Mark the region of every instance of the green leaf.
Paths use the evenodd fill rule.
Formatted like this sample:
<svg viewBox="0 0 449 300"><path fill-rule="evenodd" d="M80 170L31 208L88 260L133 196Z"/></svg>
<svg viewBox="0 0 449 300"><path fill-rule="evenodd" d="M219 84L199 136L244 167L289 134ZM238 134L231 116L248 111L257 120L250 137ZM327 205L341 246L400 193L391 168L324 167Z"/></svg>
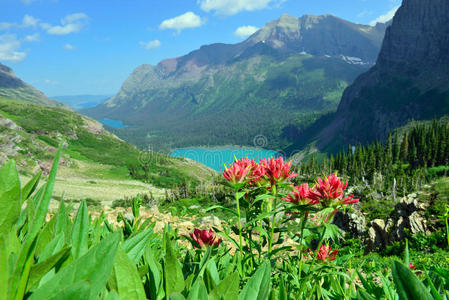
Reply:
<svg viewBox="0 0 449 300"><path fill-rule="evenodd" d="M238 299L239 285L240 278L237 272L235 272L220 282L220 283L211 293L209 299L212 300L229 300Z"/></svg>
<svg viewBox="0 0 449 300"><path fill-rule="evenodd" d="M30 274L28 280L28 287L33 288L37 284L38 284L42 277L53 268L61 261L67 259L70 251L70 247L67 247L48 258L36 264L31 267Z"/></svg>
<svg viewBox="0 0 449 300"><path fill-rule="evenodd" d="M150 298L153 299L157 299L158 292L161 290L161 279L162 275L160 273L159 265L156 263L151 247L147 247L145 250L144 259L149 268L149 280Z"/></svg>
<svg viewBox="0 0 449 300"><path fill-rule="evenodd" d="M25 200L27 200L35 190L37 188L39 181L41 177L42 171L40 170L22 189L22 195L21 204L23 204Z"/></svg>
<svg viewBox="0 0 449 300"><path fill-rule="evenodd" d="M210 207L204 211L206 212L217 209L220 209L228 212L236 216L238 216L238 214L235 210L228 208L225 207L220 205L217 205Z"/></svg>
<svg viewBox="0 0 449 300"><path fill-rule="evenodd" d="M249 280L244 288L237 299L241 300L263 300L267 298L269 293L270 286L271 264L267 261L260 266L254 274Z"/></svg>
<svg viewBox="0 0 449 300"><path fill-rule="evenodd" d="M357 299L364 300L376 300L376 298L375 298L369 294L364 290L363 289L359 289L357 292Z"/></svg>
<svg viewBox="0 0 449 300"><path fill-rule="evenodd" d="M153 234L152 228L150 228L130 238L124 242L123 241L122 247L123 249L127 254L133 263L137 264L144 253L145 249L149 244L149 242Z"/></svg>
<svg viewBox="0 0 449 300"><path fill-rule="evenodd" d="M44 260L45 260L59 251L64 247L64 240L65 238L63 233L56 235L46 246L42 251L38 257L39 261L40 262Z"/></svg>
<svg viewBox="0 0 449 300"><path fill-rule="evenodd" d="M169 298L171 300L185 300L185 298L181 293L175 292L177 293L172 293Z"/></svg>
<svg viewBox="0 0 449 300"><path fill-rule="evenodd" d="M188 295L187 300L209 300L206 287L204 284L202 277L198 277L198 279L193 285Z"/></svg>
<svg viewBox="0 0 449 300"><path fill-rule="evenodd" d="M88 282L83 281L77 283L73 285L60 290L55 295L48 299L55 300L63 300L84 299L89 299L90 290L90 286Z"/></svg>
<svg viewBox="0 0 449 300"><path fill-rule="evenodd" d="M0 299L7 299L8 287L9 276L8 263L8 252L7 245L5 239L5 237L0 235Z"/></svg>
<svg viewBox="0 0 449 300"><path fill-rule="evenodd" d="M74 259L76 259L80 257L86 253L88 249L88 239L89 221L87 207L85 200L82 200L77 213L72 229L71 238L72 248L71 252Z"/></svg>
<svg viewBox="0 0 449 300"><path fill-rule="evenodd" d="M116 280L118 292L120 299L146 299L145 292L142 283L142 281L137 271L136 266L129 258L128 256L121 247L119 247L115 258L114 267L114 275Z"/></svg>
<svg viewBox="0 0 449 300"><path fill-rule="evenodd" d="M55 215L56 220L55 229L55 235L57 235L61 233L63 233L68 240L69 236L69 223L70 219L69 219L67 210L64 203L64 199L61 199L60 203L59 204L59 210L56 216Z"/></svg>
<svg viewBox="0 0 449 300"><path fill-rule="evenodd" d="M397 261L393 261L392 273L397 292L401 300L414 300L412 299L421 300L429 300L434 299L421 281L410 271L408 267Z"/></svg>
<svg viewBox="0 0 449 300"><path fill-rule="evenodd" d="M170 295L177 292L182 292L184 288L184 279L181 266L180 265L172 247L172 242L169 237L169 233L166 232L164 237L166 250L164 266L164 273L165 287L166 295Z"/></svg>
<svg viewBox="0 0 449 300"><path fill-rule="evenodd" d="M410 261L409 256L409 250L408 243L408 239L406 239L406 241L404 253L404 263L407 267L408 266Z"/></svg>
<svg viewBox="0 0 449 300"><path fill-rule="evenodd" d="M212 259L210 260L209 260L206 266L205 273L205 281L208 291L212 291L220 282L220 280L217 268L214 260Z"/></svg>
<svg viewBox="0 0 449 300"><path fill-rule="evenodd" d="M37 209L34 216L31 229L27 238L29 244L36 237L45 221L45 218L47 214L50 201L52 197L59 162L62 150L62 143L61 143L57 152L46 184L44 193L37 206Z"/></svg>
<svg viewBox="0 0 449 300"><path fill-rule="evenodd" d="M15 164L13 160L12 160L0 169L0 236L7 233L12 230L14 225L18 219L20 215L21 205L21 193L20 182L17 170Z"/></svg>
<svg viewBox="0 0 449 300"><path fill-rule="evenodd" d="M30 300L36 300L45 299L57 296L60 291L71 287L87 280L90 284L90 291L89 296L83 299L96 298L100 291L104 289L107 281L110 276L120 239L120 234L112 234L95 246L90 249L85 255L76 260L71 264L62 269L52 278L41 286L31 295Z"/></svg>

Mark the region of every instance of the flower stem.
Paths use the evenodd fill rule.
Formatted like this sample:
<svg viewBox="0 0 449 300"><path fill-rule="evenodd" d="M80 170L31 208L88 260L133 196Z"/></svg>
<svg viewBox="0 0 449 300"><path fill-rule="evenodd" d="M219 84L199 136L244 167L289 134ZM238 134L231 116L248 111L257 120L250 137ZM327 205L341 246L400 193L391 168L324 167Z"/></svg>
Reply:
<svg viewBox="0 0 449 300"><path fill-rule="evenodd" d="M238 194L236 191L235 195L236 203L238 217L238 221L239 239L239 249L241 257L242 259L243 257L243 253L242 244L243 246L242 237L242 233L241 218L239 200Z"/></svg>
<svg viewBox="0 0 449 300"><path fill-rule="evenodd" d="M274 230L276 224L276 218L277 200L277 190L276 185L273 185L272 188L273 193L274 197L274 204L272 208L270 209L273 210L274 208L274 213L272 217L271 228L271 230L269 240L269 247L268 251L270 256L271 254L272 246L273 242Z"/></svg>

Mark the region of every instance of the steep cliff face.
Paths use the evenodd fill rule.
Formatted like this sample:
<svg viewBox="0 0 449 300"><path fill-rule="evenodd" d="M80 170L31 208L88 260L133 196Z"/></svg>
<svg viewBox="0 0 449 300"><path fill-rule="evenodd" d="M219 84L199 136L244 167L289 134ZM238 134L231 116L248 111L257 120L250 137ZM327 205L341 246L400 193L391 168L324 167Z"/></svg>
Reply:
<svg viewBox="0 0 449 300"><path fill-rule="evenodd" d="M34 88L20 79L21 78L16 77L12 69L0 63L0 97L11 98L48 106L69 108L63 104L49 99L40 91Z"/></svg>
<svg viewBox="0 0 449 300"><path fill-rule="evenodd" d="M330 149L350 143L364 142L376 139L383 139L389 130L405 124L411 119L427 119L444 115L449 113L449 0L404 0L402 5L397 12L390 27L386 31L382 47L376 65L367 72L358 77L352 85L345 90L333 122L322 131L319 137L319 147Z"/></svg>

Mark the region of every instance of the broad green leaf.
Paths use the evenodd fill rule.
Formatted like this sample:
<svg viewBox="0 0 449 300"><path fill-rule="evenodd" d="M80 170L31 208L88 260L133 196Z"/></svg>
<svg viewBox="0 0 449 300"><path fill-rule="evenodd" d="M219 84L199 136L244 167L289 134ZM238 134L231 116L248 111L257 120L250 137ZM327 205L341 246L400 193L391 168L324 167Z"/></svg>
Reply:
<svg viewBox="0 0 449 300"><path fill-rule="evenodd" d="M33 254L35 250L36 244L36 240L34 240L32 244L31 244L29 248L29 252L25 255L26 260L24 262L22 266L20 276L19 275L17 282L15 278L12 278L10 282L14 284L9 287L9 292L15 293L14 294L16 299L21 299L24 297L26 290L27 283L32 264L33 264L34 260Z"/></svg>
<svg viewBox="0 0 449 300"><path fill-rule="evenodd" d="M397 292L401 300L429 300L434 299L421 281L410 271L408 267L397 261L393 261L392 273Z"/></svg>
<svg viewBox="0 0 449 300"><path fill-rule="evenodd" d="M204 284L203 279L202 277L198 277L198 278L190 290L188 295L187 300L209 300L206 287Z"/></svg>
<svg viewBox="0 0 449 300"><path fill-rule="evenodd" d="M145 250L144 259L149 268L149 280L150 298L153 299L157 299L158 291L162 290L161 289L161 279L162 275L160 273L160 269L158 263L156 263L151 247L147 247Z"/></svg>
<svg viewBox="0 0 449 300"><path fill-rule="evenodd" d="M118 295L117 294L113 289L112 291L111 291L105 296L104 300L120 300Z"/></svg>
<svg viewBox="0 0 449 300"><path fill-rule="evenodd" d="M127 254L133 263L137 264L142 256L145 250L145 249L149 244L149 242L153 234L152 228L150 228L134 236L123 242L122 247L123 249Z"/></svg>
<svg viewBox="0 0 449 300"><path fill-rule="evenodd" d="M67 288L62 289L49 299L54 300L63 300L84 299L89 299L90 290L90 286L88 282L83 281L81 282L75 283L74 285L66 287Z"/></svg>
<svg viewBox="0 0 449 300"><path fill-rule="evenodd" d="M27 200L35 190L37 188L39 181L41 177L42 172L40 169L39 171L22 189L22 195L21 204L23 204L25 200Z"/></svg>
<svg viewBox="0 0 449 300"><path fill-rule="evenodd" d="M33 288L37 284L38 284L42 277L53 268L62 260L66 260L70 252L70 247L66 247L53 255L42 261L36 264L31 267L30 274L28 280L28 287Z"/></svg>
<svg viewBox="0 0 449 300"><path fill-rule="evenodd" d="M238 298L240 300L263 300L267 298L269 293L270 286L271 264L267 261L260 266L254 274L249 280L244 288L241 292Z"/></svg>
<svg viewBox="0 0 449 300"><path fill-rule="evenodd" d="M52 195L56 178L57 171L60 158L62 150L62 143L61 143L57 152L46 184L44 193L37 206L37 209L34 216L31 231L26 239L33 240L39 232L41 228L45 221L46 213L47 215L49 205ZM27 242L30 243L30 241Z"/></svg>
<svg viewBox="0 0 449 300"><path fill-rule="evenodd" d="M37 300L55 297L59 292L81 282L88 281L90 284L90 291L88 299L97 297L100 291L104 289L106 283L111 273L120 238L120 234L112 234L92 248L83 256L76 260L71 264L62 269L51 279L38 288L31 296L29 300Z"/></svg>
<svg viewBox="0 0 449 300"><path fill-rule="evenodd" d="M20 215L21 203L21 193L20 182L17 170L15 164L13 160L12 160L0 169L0 236L7 233L12 230L14 225L18 219Z"/></svg>
<svg viewBox="0 0 449 300"><path fill-rule="evenodd" d="M125 252L119 247L115 258L114 267L114 275L116 280L118 292L120 299L146 299L145 292L142 283L142 281L137 271L136 266L129 258Z"/></svg>
<svg viewBox="0 0 449 300"><path fill-rule="evenodd" d="M210 260L209 260L206 266L205 273L205 280L206 286L209 292L213 290L220 282L220 280L217 268L214 260L212 259Z"/></svg>
<svg viewBox="0 0 449 300"><path fill-rule="evenodd" d="M211 293L209 299L212 300L229 300L238 299L239 287L239 283L240 279L238 274L239 273L235 272L234 273L227 277L223 280L220 283Z"/></svg>
<svg viewBox="0 0 449 300"><path fill-rule="evenodd" d="M61 199L60 203L59 204L59 210L56 216L55 215L56 220L55 229L55 235L62 233L64 233L65 236L68 240L69 236L69 219L67 210L64 203L64 199Z"/></svg>
<svg viewBox="0 0 449 300"><path fill-rule="evenodd" d="M65 238L63 233L56 235L53 240L50 241L42 251L38 257L39 261L40 262L47 259L48 258L63 249L64 245L64 242Z"/></svg>
<svg viewBox="0 0 449 300"><path fill-rule="evenodd" d="M48 248L48 244L54 239L55 234L54 230L55 224L55 218L51 218L49 222L45 223L44 227L42 228L37 237L37 244L35 254L35 256L40 256L42 252L45 248Z"/></svg>
<svg viewBox="0 0 449 300"><path fill-rule="evenodd" d="M164 271L165 289L166 295L170 295L177 292L182 292L184 288L184 279L181 266L180 265L172 247L172 241L170 240L168 232L166 231L164 239L165 239L165 243L166 251L164 265Z"/></svg>
<svg viewBox="0 0 449 300"><path fill-rule="evenodd" d="M85 200L82 200L77 213L72 229L71 238L72 248L71 253L72 251L72 256L76 259L80 257L86 253L88 249L88 239L89 221L87 207Z"/></svg>
<svg viewBox="0 0 449 300"><path fill-rule="evenodd" d="M169 298L171 300L185 300L185 298L181 293L177 292L172 294L171 294Z"/></svg>
<svg viewBox="0 0 449 300"><path fill-rule="evenodd" d="M0 236L0 299L7 299L9 274L8 265L8 251L6 242L4 236Z"/></svg>

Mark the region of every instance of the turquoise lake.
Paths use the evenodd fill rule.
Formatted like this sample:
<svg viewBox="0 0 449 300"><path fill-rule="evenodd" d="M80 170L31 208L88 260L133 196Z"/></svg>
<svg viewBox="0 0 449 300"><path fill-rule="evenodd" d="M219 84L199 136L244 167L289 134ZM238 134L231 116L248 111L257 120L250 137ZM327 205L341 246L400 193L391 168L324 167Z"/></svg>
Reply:
<svg viewBox="0 0 449 300"><path fill-rule="evenodd" d="M122 129L120 128L125 128L129 127L125 125L119 120L117 120L103 119L105 120L100 120L100 122L113 128Z"/></svg>
<svg viewBox="0 0 449 300"><path fill-rule="evenodd" d="M259 161L260 159L281 156L278 152L272 150L231 147L221 148L185 148L175 149L170 155L173 157L182 157L191 159L199 162L219 172L224 171L224 164L228 165L235 161L235 157L238 159L247 157Z"/></svg>

